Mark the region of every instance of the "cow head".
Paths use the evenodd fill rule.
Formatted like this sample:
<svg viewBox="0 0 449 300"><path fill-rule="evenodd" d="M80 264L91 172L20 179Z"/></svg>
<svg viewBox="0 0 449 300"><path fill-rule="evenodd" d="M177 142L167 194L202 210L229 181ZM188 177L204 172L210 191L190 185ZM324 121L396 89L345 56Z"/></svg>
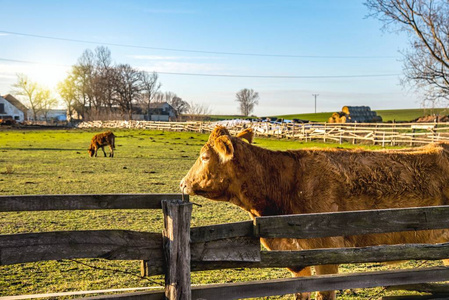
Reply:
<svg viewBox="0 0 449 300"><path fill-rule="evenodd" d="M207 143L202 147L199 157L181 182L180 187L182 192L191 195L200 195L210 199L216 200L229 201L229 189L236 176L235 171L235 144L237 140L229 134L228 130L225 127L217 126L210 135Z"/></svg>
<svg viewBox="0 0 449 300"><path fill-rule="evenodd" d="M95 151L93 147L91 145L90 148L88 150L89 156L92 157L93 157L93 156L95 153Z"/></svg>

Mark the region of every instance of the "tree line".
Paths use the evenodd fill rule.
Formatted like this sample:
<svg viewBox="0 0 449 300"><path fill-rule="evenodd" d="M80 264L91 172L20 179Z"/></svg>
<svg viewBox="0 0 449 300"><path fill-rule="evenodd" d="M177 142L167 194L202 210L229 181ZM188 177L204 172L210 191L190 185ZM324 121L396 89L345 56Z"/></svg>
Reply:
<svg viewBox="0 0 449 300"><path fill-rule="evenodd" d="M112 62L110 50L106 47L101 46L92 51L88 49L83 52L77 63L73 65L66 79L58 84L58 92L65 103L70 114L75 113L84 120L91 119L108 119L118 117L132 119L134 113L144 114L150 117L151 104L155 102L166 102L173 107L176 116L190 112L194 109L198 110L198 105L190 104L172 92L160 92L161 84L156 72L151 73L137 69L127 64L116 64ZM208 112L205 108L202 113Z"/></svg>
<svg viewBox="0 0 449 300"><path fill-rule="evenodd" d="M132 119L135 113L146 115L149 120L152 103L166 102L172 106L176 117L182 114L197 115L205 115L210 113L209 108L202 105L185 101L174 92L162 92L157 72L151 73L137 69L128 64L117 64L113 63L110 50L106 47L100 46L93 51L89 49L85 50L79 58L76 64L72 66L65 79L58 83L56 90L68 109L68 116L84 120L120 118L125 119ZM47 120L47 112L57 104L57 100L52 95L50 90L41 86L23 74L17 74L17 81L13 86L15 94L25 97L32 112L35 121L38 115L42 113Z"/></svg>

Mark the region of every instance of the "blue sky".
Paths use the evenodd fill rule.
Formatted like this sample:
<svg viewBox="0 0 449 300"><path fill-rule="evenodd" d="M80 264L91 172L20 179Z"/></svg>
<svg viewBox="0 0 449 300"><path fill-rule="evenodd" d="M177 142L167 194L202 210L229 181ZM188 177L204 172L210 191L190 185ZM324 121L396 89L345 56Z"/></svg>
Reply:
<svg viewBox="0 0 449 300"><path fill-rule="evenodd" d="M343 105L369 105L373 109L416 108L420 106L420 96L400 86L402 67L400 51L407 49L407 37L401 34L381 32L381 22L367 17L368 11L362 1L350 0L206 1L130 1L118 0L98 1L0 0L2 15L0 26L0 94L9 93L18 73L24 73L50 88L63 79L69 67L75 63L85 49L93 49L104 44L111 50L113 60L118 63L127 63L139 69L158 72L163 91L174 92L186 101L203 104L216 114L239 114L235 93L244 88L252 88L260 94L260 100L253 113L257 116L314 112L314 94L318 94L316 111L339 111ZM92 43L32 37L19 34L25 34L92 42ZM203 74L228 76L198 76ZM287 75L295 78L278 78Z"/></svg>

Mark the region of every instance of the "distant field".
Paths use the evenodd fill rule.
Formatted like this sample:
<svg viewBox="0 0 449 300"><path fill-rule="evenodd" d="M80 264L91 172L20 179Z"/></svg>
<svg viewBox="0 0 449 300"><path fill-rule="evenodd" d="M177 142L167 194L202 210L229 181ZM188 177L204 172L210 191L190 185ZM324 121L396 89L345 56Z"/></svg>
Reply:
<svg viewBox="0 0 449 300"><path fill-rule="evenodd" d="M377 114L381 116L384 122L394 121L399 122L408 122L431 113L429 109L404 109L400 110L376 110ZM333 112L321 112L319 113L295 114L287 115L271 116L274 117L286 119L299 119L312 121L317 122L327 122L329 118ZM229 119L242 118L244 117L236 115L232 116L224 116L216 115L212 116L212 120L222 120ZM435 113L444 114L449 114L449 109L445 108L440 108L438 109L434 109Z"/></svg>
<svg viewBox="0 0 449 300"><path fill-rule="evenodd" d="M101 151L98 158L88 158L87 149L91 136L101 130L28 130L0 130L0 195L53 194L143 193L178 193L180 180L187 172L196 159L200 150L209 135L184 132L169 132L142 130L116 130L117 148L114 159L102 157ZM0 296L117 288L156 286L164 285L161 275L147 279L140 277L140 265L138 261L109 261L101 259L76 259L0 266ZM134 210L109 211L61 211L0 213L0 234L10 234L45 231L104 229L117 229L162 232L162 213L158 211ZM193 207L192 226L197 226L249 220L248 214L237 207L226 203L210 201L200 197L192 197L191 201L202 205ZM233 282L291 277L287 269L236 269L219 271L193 272L192 283L197 284ZM255 145L275 150L290 150L308 147L362 147L348 144L307 143L275 139L255 138ZM339 299L364 299L381 296L386 293L382 288L339 292ZM341 272L376 270L383 268L380 264L342 265ZM290 295L269 299L291 299Z"/></svg>
<svg viewBox="0 0 449 300"><path fill-rule="evenodd" d="M406 122L411 121L418 118L422 116L429 115L430 111L427 109L404 109L400 110L376 110L377 114L381 116L384 122L392 121L401 122ZM300 119L308 120L318 122L327 122L329 118L333 112L322 112L324 113L299 114L278 116L278 118L291 119L295 118ZM435 113L445 114L449 114L448 109L440 108L442 109L435 109Z"/></svg>

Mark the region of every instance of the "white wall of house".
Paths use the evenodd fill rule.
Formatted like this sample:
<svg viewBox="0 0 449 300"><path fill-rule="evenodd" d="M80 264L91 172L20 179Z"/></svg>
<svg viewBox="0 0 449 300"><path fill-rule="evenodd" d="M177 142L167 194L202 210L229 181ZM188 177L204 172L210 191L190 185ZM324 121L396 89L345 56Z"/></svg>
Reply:
<svg viewBox="0 0 449 300"><path fill-rule="evenodd" d="M0 97L0 118L5 117L13 117L11 118L18 122L23 122L24 120L24 113L5 99L2 97Z"/></svg>
<svg viewBox="0 0 449 300"><path fill-rule="evenodd" d="M162 107L164 111L164 112L168 112L169 113L169 117L172 117L170 118L177 116L173 113L175 112L171 109L171 107L168 103L164 103Z"/></svg>
<svg viewBox="0 0 449 300"><path fill-rule="evenodd" d="M167 115L151 115L151 121L169 121L169 117L171 116Z"/></svg>
<svg viewBox="0 0 449 300"><path fill-rule="evenodd" d="M51 109L47 114L47 118L51 120L52 119L56 119L59 121L67 121L67 110L65 109Z"/></svg>
<svg viewBox="0 0 449 300"><path fill-rule="evenodd" d="M65 109L50 109L47 114L47 120L49 121L53 120L62 121L67 121L67 110ZM38 112L37 116L37 120L32 120L34 119L34 115L32 110L28 110L28 112L29 120L38 121L46 121L44 112Z"/></svg>

